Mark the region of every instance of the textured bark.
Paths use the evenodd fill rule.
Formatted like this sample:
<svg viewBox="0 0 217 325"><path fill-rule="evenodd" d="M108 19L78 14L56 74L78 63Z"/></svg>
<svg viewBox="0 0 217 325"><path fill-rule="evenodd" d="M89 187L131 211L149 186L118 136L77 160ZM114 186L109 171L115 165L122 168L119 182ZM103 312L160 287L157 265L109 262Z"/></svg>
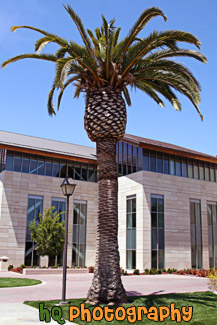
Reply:
<svg viewBox="0 0 217 325"><path fill-rule="evenodd" d="M116 143L124 136L126 125L126 106L120 92L104 88L90 91L87 95L86 107L84 121L85 130L92 141L96 141L97 147L97 162L98 184L99 193L98 206L97 246L96 251L96 261L93 281L88 293L88 302L93 304L104 303L123 303L127 301L127 296L122 284L120 270L120 261L118 247L118 187L116 157Z"/></svg>
<svg viewBox="0 0 217 325"><path fill-rule="evenodd" d="M120 261L118 247L118 185L116 159L116 139L104 138L97 142L97 164L99 193L98 216L97 239L96 260L93 281L88 293L88 302L93 304L106 303L114 303L118 304L127 302L127 296L121 280L120 265Z"/></svg>
<svg viewBox="0 0 217 325"><path fill-rule="evenodd" d="M87 94L86 109L85 108L84 125L85 129L89 137L93 141L98 141L102 138L114 138L119 140L123 137L125 133L127 115L126 117L126 108L125 103L122 97L120 92L115 91L111 89L103 89L96 89L91 91Z"/></svg>

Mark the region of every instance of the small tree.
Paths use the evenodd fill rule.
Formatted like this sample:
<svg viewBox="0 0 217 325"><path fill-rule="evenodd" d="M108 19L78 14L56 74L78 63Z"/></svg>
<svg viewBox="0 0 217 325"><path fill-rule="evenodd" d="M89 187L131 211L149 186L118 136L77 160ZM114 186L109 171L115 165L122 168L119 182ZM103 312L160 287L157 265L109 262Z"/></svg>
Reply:
<svg viewBox="0 0 217 325"><path fill-rule="evenodd" d="M38 255L42 256L46 256L46 255L50 258L59 255L63 251L65 236L65 232L64 221L60 221L62 213L57 213L55 210L54 212L55 206L45 210L44 218L41 213L39 216L39 222L33 221L30 223L31 239L36 242L37 245L36 250Z"/></svg>

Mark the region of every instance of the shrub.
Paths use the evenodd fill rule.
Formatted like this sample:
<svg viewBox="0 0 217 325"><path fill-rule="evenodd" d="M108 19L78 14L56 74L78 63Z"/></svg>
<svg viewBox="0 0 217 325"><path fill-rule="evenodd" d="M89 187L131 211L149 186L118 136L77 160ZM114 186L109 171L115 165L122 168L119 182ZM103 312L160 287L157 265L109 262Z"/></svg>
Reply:
<svg viewBox="0 0 217 325"><path fill-rule="evenodd" d="M13 269L14 266L13 265L9 265L8 267L8 271L11 271L9 270Z"/></svg>
<svg viewBox="0 0 217 325"><path fill-rule="evenodd" d="M35 269L36 267L37 266L33 265L30 267Z"/></svg>
<svg viewBox="0 0 217 325"><path fill-rule="evenodd" d="M161 274L163 272L161 271L163 270L159 269L157 270L157 274Z"/></svg>
<svg viewBox="0 0 217 325"><path fill-rule="evenodd" d="M128 276L128 274L126 270L124 273L124 276Z"/></svg>
<svg viewBox="0 0 217 325"><path fill-rule="evenodd" d="M149 274L149 269L146 268L144 271L145 271L145 274Z"/></svg>
<svg viewBox="0 0 217 325"><path fill-rule="evenodd" d="M20 267L21 268L23 269L27 267L23 264L21 264Z"/></svg>
<svg viewBox="0 0 217 325"><path fill-rule="evenodd" d="M69 267L70 266L65 267L68 269Z"/></svg>
<svg viewBox="0 0 217 325"><path fill-rule="evenodd" d="M177 272L177 269L173 268L172 271L172 272L176 273L174 272Z"/></svg>
<svg viewBox="0 0 217 325"><path fill-rule="evenodd" d="M166 273L166 269L164 269L166 268L162 269L162 272Z"/></svg>
<svg viewBox="0 0 217 325"><path fill-rule="evenodd" d="M167 273L172 274L173 270L169 268L167 269Z"/></svg>
<svg viewBox="0 0 217 325"><path fill-rule="evenodd" d="M58 265L54 265L53 268L56 269L58 268Z"/></svg>
<svg viewBox="0 0 217 325"><path fill-rule="evenodd" d="M23 273L23 269L20 267L16 267L18 268L14 268L10 269L10 271L17 272L17 273L21 273L22 274Z"/></svg>
<svg viewBox="0 0 217 325"><path fill-rule="evenodd" d="M197 275L197 270L195 269L192 270L192 275Z"/></svg>
<svg viewBox="0 0 217 325"><path fill-rule="evenodd" d="M155 275L157 271L156 270L155 268L151 268L149 274L151 275Z"/></svg>
<svg viewBox="0 0 217 325"><path fill-rule="evenodd" d="M93 266L89 266L89 273L94 273L94 267Z"/></svg>
<svg viewBox="0 0 217 325"><path fill-rule="evenodd" d="M212 291L217 291L217 276L216 272L215 274L210 274L209 272L208 279L208 288Z"/></svg>
<svg viewBox="0 0 217 325"><path fill-rule="evenodd" d="M124 271L125 273L124 269L121 268L121 274L124 275Z"/></svg>
<svg viewBox="0 0 217 325"><path fill-rule="evenodd" d="M48 267L44 266L41 268L45 269Z"/></svg>
<svg viewBox="0 0 217 325"><path fill-rule="evenodd" d="M185 270L180 270L179 274L181 275L185 275Z"/></svg>
<svg viewBox="0 0 217 325"><path fill-rule="evenodd" d="M203 269L197 271L199 272L197 273L199 277L206 277L208 275L208 271L207 271Z"/></svg>
<svg viewBox="0 0 217 325"><path fill-rule="evenodd" d="M139 269L135 269L133 273L135 274L133 275L139 275Z"/></svg>

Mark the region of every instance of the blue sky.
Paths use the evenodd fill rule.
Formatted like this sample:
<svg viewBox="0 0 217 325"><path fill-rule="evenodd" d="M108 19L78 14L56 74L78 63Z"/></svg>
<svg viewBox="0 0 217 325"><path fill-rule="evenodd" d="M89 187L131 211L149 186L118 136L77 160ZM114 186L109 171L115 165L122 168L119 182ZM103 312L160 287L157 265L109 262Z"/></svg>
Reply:
<svg viewBox="0 0 217 325"><path fill-rule="evenodd" d="M180 1L168 0L124 0L88 0L80 1L68 0L68 2L55 0L10 0L1 2L0 19L0 62L22 53L34 53L34 42L41 36L35 32L21 29L12 34L10 27L14 25L29 25L46 30L68 39L81 43L79 35L72 21L61 4L69 3L81 18L86 28L93 29L101 25L101 13L109 20L115 17L117 27L122 26L121 39L125 36L142 11L148 7L157 6L163 10L168 19L166 23L159 17L152 20L140 35L145 36L154 30L162 30L173 29L187 31L196 35L202 41L202 52L208 57L208 64L203 64L192 59L185 59L181 58L178 60L190 68L200 82L202 88L200 109L204 117L204 122L201 122L199 117L191 103L183 96L179 95L183 108L182 112L176 112L169 103L165 102L166 108L162 109L142 93L133 91L131 94L132 98L132 107L128 108L128 120L126 132L131 134L171 143L213 155L217 155L217 105L215 96L217 91L217 46L216 38L217 22L216 18L217 10L217 2L212 0L184 0ZM47 96L53 81L55 68L54 64L37 60L22 60L0 70L0 82L1 108L0 129L35 136L91 146L96 145L89 140L83 127L83 119L85 102L83 96L78 100L73 99L73 89L69 87L63 97L60 110L56 116L50 117L47 112ZM51 46L44 49L49 53L55 48Z"/></svg>

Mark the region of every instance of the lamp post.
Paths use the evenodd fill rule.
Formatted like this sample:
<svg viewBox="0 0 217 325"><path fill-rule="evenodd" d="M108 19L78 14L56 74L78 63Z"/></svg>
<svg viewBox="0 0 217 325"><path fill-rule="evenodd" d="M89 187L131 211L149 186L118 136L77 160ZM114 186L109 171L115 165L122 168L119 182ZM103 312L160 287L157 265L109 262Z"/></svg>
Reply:
<svg viewBox="0 0 217 325"><path fill-rule="evenodd" d="M63 264L63 275L62 294L62 301L60 302L60 306L61 305L67 304L66 299L66 282L67 262L67 254L68 234L68 228L69 208L69 198L73 193L75 189L76 185L76 184L70 184L67 176L63 181L61 185L61 188L64 196L66 196L67 202L65 220L65 240L64 245Z"/></svg>

